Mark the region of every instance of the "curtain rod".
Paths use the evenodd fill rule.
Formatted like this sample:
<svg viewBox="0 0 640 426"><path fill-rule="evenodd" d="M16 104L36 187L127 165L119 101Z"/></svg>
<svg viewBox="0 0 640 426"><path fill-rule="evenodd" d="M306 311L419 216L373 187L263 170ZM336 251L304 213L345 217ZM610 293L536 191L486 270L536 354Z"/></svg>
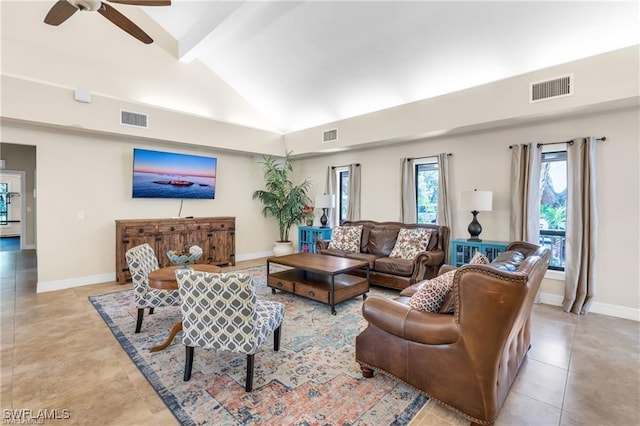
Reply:
<svg viewBox="0 0 640 426"><path fill-rule="evenodd" d="M568 141L553 142L543 143L537 143L537 146L538 148L545 145L554 144L566 144L573 145L574 143L573 139ZM604 136L600 138L596 138L597 141L603 141L603 142L607 140L606 136ZM509 148L512 149L513 145L510 145Z"/></svg>
<svg viewBox="0 0 640 426"><path fill-rule="evenodd" d="M406 161L410 161L419 159L428 158L436 157L438 155L433 155L429 156L420 157L412 158L406 158ZM451 156L454 154L450 153L446 153L447 156Z"/></svg>
<svg viewBox="0 0 640 426"><path fill-rule="evenodd" d="M350 164L348 165L336 166L332 166L331 165L332 169L345 167L349 167L350 165ZM360 167L360 163L355 163L356 168L357 167Z"/></svg>

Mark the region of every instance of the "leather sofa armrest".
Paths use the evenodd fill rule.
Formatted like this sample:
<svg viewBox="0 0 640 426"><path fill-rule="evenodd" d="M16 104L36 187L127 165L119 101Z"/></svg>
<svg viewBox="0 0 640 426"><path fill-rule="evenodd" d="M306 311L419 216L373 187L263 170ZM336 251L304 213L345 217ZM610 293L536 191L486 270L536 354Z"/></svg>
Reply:
<svg viewBox="0 0 640 426"><path fill-rule="evenodd" d="M442 249L436 249L428 251L420 252L413 261L417 264L419 263L423 263L426 265L439 265L444 261L445 255Z"/></svg>
<svg viewBox="0 0 640 426"><path fill-rule="evenodd" d="M433 249L435 250L420 252L414 260L413 272L412 277L412 282L417 282L427 277L427 270L431 267L439 265L443 263L445 256L444 252L440 249Z"/></svg>
<svg viewBox="0 0 640 426"><path fill-rule="evenodd" d="M387 332L404 339L423 344L429 344L434 345L455 343L460 337L459 328L453 315L418 311L401 302L373 295L367 298L363 305L363 317L371 324Z"/></svg>
<svg viewBox="0 0 640 426"><path fill-rule="evenodd" d="M317 239L316 242L315 249L316 247L316 253L323 249L327 249L329 245L330 241L330 240Z"/></svg>

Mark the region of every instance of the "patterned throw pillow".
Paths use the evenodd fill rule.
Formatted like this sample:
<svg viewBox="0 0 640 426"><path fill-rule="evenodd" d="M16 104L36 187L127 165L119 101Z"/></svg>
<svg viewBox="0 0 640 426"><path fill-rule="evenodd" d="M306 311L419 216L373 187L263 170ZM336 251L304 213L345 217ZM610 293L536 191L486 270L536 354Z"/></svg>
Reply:
<svg viewBox="0 0 640 426"><path fill-rule="evenodd" d="M431 234L430 230L422 228L416 228L412 229L402 228L399 232L393 249L389 256L392 258L400 258L409 260L413 260L421 251L426 251Z"/></svg>
<svg viewBox="0 0 640 426"><path fill-rule="evenodd" d="M360 250L361 236L363 227L361 224L356 226L338 226L333 229L332 237L328 247L330 249L334 249L352 252L359 252Z"/></svg>
<svg viewBox="0 0 640 426"><path fill-rule="evenodd" d="M422 287L411 296L408 302L408 304L411 308L428 312L439 312L445 298L452 286L455 270L451 270L430 280L425 281Z"/></svg>
<svg viewBox="0 0 640 426"><path fill-rule="evenodd" d="M470 261L469 264L485 264L485 265L490 263L487 257L480 252L476 252Z"/></svg>

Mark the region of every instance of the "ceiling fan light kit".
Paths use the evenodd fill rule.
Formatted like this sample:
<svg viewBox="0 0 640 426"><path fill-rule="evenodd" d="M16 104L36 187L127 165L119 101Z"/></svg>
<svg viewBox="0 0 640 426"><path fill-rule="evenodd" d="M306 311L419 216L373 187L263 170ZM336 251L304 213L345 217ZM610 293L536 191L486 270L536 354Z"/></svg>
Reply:
<svg viewBox="0 0 640 426"><path fill-rule="evenodd" d="M44 20L48 25L58 26L69 18L77 11L96 11L117 26L129 34L146 44L152 43L153 39L134 23L116 9L108 4L100 0L58 0L49 11ZM171 0L107 0L113 3L142 6L171 6Z"/></svg>
<svg viewBox="0 0 640 426"><path fill-rule="evenodd" d="M99 0L68 0L69 3L78 9L82 11L96 11L102 6L102 2Z"/></svg>

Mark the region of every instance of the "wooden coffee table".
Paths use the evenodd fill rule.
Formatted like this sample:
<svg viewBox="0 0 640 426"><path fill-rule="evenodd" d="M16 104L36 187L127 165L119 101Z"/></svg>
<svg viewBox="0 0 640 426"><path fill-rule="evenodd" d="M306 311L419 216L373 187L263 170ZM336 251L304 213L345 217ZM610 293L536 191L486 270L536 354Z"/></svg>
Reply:
<svg viewBox="0 0 640 426"><path fill-rule="evenodd" d="M179 289L175 271L181 268L178 266L172 266L158 269L153 271L148 274L148 279L149 287L159 290L175 290ZM173 326L167 339L161 344L150 349L150 352L156 352L166 349L172 342L179 331L182 331L182 320ZM214 265L204 264L194 264L190 266L192 270L204 272L218 273L223 270L219 267Z"/></svg>
<svg viewBox="0 0 640 426"><path fill-rule="evenodd" d="M267 258L267 283L274 294L277 289L331 305L331 314L336 315L335 305L362 294L365 299L369 288L369 262L366 261L319 254L305 253L298 253L290 255ZM270 268L271 263L293 267L293 269L271 273ZM364 267L367 271L367 278L347 274L350 271Z"/></svg>

